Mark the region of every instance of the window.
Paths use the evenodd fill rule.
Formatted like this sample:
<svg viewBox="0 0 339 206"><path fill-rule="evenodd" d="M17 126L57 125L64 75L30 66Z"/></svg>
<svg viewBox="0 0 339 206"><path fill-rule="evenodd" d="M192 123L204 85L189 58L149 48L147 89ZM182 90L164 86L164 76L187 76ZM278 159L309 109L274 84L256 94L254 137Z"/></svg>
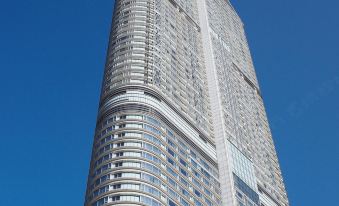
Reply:
<svg viewBox="0 0 339 206"><path fill-rule="evenodd" d="M114 173L114 178L118 178L122 177L122 173L116 173L115 175Z"/></svg>
<svg viewBox="0 0 339 206"><path fill-rule="evenodd" d="M138 184L121 184L121 189L135 190L139 190L140 189L140 185Z"/></svg>
<svg viewBox="0 0 339 206"><path fill-rule="evenodd" d="M201 184L195 179L193 179L193 183L198 187L201 188Z"/></svg>
<svg viewBox="0 0 339 206"><path fill-rule="evenodd" d="M115 154L117 158L118 157L123 156L125 154L123 152L119 152Z"/></svg>
<svg viewBox="0 0 339 206"><path fill-rule="evenodd" d="M173 201L169 200L168 204L170 205L168 206L176 206L176 205Z"/></svg>
<svg viewBox="0 0 339 206"><path fill-rule="evenodd" d="M159 135L162 133L160 131L148 125L144 124L144 128L147 130L157 134Z"/></svg>
<svg viewBox="0 0 339 206"><path fill-rule="evenodd" d="M167 130L167 134L171 137L174 137L173 133L171 131Z"/></svg>
<svg viewBox="0 0 339 206"><path fill-rule="evenodd" d="M99 200L92 204L92 206L100 206L105 204L108 203L108 197L104 197L106 198L103 198Z"/></svg>
<svg viewBox="0 0 339 206"><path fill-rule="evenodd" d="M192 169L193 174L198 178L200 178L200 174L196 171Z"/></svg>
<svg viewBox="0 0 339 206"><path fill-rule="evenodd" d="M210 191L208 191L210 190L204 187L204 191L207 195L211 197L212 195Z"/></svg>
<svg viewBox="0 0 339 206"><path fill-rule="evenodd" d="M186 202L188 201L186 201L182 198L180 198L180 203L184 206L188 206L190 205Z"/></svg>
<svg viewBox="0 0 339 206"><path fill-rule="evenodd" d="M156 145L160 145L161 144L160 140L150 135L146 134L144 134L144 138L152 142L158 144Z"/></svg>
<svg viewBox="0 0 339 206"><path fill-rule="evenodd" d="M142 179L155 184L158 185L160 185L160 180L158 178L148 174L142 174Z"/></svg>
<svg viewBox="0 0 339 206"><path fill-rule="evenodd" d="M170 184L175 188L177 187L177 183L171 178L168 177L167 179Z"/></svg>
<svg viewBox="0 0 339 206"><path fill-rule="evenodd" d="M116 144L118 148L119 147L123 147L124 146L124 142L120 142Z"/></svg>
<svg viewBox="0 0 339 206"><path fill-rule="evenodd" d="M151 117L147 116L146 117L145 116L146 120L158 126L160 126L160 123L155 119Z"/></svg>
<svg viewBox="0 0 339 206"><path fill-rule="evenodd" d="M186 167L187 167L187 163L182 159L180 158L179 160L182 165Z"/></svg>
<svg viewBox="0 0 339 206"><path fill-rule="evenodd" d="M116 201L120 201L120 196L112 196L111 199L113 202Z"/></svg>
<svg viewBox="0 0 339 206"><path fill-rule="evenodd" d="M189 197L189 192L183 188L181 188L181 193L185 196Z"/></svg>
<svg viewBox="0 0 339 206"><path fill-rule="evenodd" d="M188 176L186 171L180 167L180 170L181 174L182 174L187 177Z"/></svg>
<svg viewBox="0 0 339 206"><path fill-rule="evenodd" d="M172 140L167 139L168 144L172 146L174 148L176 148L176 144L175 146L174 142L170 141Z"/></svg>
<svg viewBox="0 0 339 206"><path fill-rule="evenodd" d="M175 164L174 160L170 159L172 158L167 157L167 161L172 165L175 167L176 166L176 162Z"/></svg>
<svg viewBox="0 0 339 206"><path fill-rule="evenodd" d="M186 153L183 149L179 148L179 150L180 154L186 158L187 158L187 154Z"/></svg>
<svg viewBox="0 0 339 206"><path fill-rule="evenodd" d="M197 158L196 154L191 150L190 152L192 157L195 159Z"/></svg>
<svg viewBox="0 0 339 206"><path fill-rule="evenodd" d="M146 185L142 185L141 190L148 193L152 194L159 197L160 195L160 194L159 190L156 189L152 187Z"/></svg>
<svg viewBox="0 0 339 206"><path fill-rule="evenodd" d="M211 201L206 198L204 198L204 199L208 206L212 206L212 205Z"/></svg>
<svg viewBox="0 0 339 206"><path fill-rule="evenodd" d="M202 203L196 199L194 197L194 202L195 206L202 206Z"/></svg>
<svg viewBox="0 0 339 206"><path fill-rule="evenodd" d="M172 175L175 177L179 176L178 175L177 173L173 171L170 167L167 166L167 171Z"/></svg>
<svg viewBox="0 0 339 206"><path fill-rule="evenodd" d="M141 157L141 153L139 152L124 152L124 155L122 156L136 157Z"/></svg>
<svg viewBox="0 0 339 206"><path fill-rule="evenodd" d="M140 173L122 173L122 177L125 178L140 178L141 174L140 176Z"/></svg>
<svg viewBox="0 0 339 206"><path fill-rule="evenodd" d="M210 186L210 183L207 179L203 178L203 182L207 185Z"/></svg>
<svg viewBox="0 0 339 206"><path fill-rule="evenodd" d="M121 188L121 184L116 184L118 185L114 185L111 187L115 190L116 189L120 189Z"/></svg>
<svg viewBox="0 0 339 206"><path fill-rule="evenodd" d="M140 202L140 196L129 196L125 195L127 196L120 196L120 201L127 201L136 202Z"/></svg>
<svg viewBox="0 0 339 206"><path fill-rule="evenodd" d="M193 166L193 167L197 168L198 166L196 162L192 159L191 158L191 162Z"/></svg>
<svg viewBox="0 0 339 206"><path fill-rule="evenodd" d="M167 148L168 153L174 157L176 156L174 152L174 151L169 148Z"/></svg>
<svg viewBox="0 0 339 206"><path fill-rule="evenodd" d="M201 194L198 190L194 189L194 193L199 197L203 196Z"/></svg>
<svg viewBox="0 0 339 206"><path fill-rule="evenodd" d="M181 177L180 178L180 182L183 183L187 188L188 186L188 182Z"/></svg>

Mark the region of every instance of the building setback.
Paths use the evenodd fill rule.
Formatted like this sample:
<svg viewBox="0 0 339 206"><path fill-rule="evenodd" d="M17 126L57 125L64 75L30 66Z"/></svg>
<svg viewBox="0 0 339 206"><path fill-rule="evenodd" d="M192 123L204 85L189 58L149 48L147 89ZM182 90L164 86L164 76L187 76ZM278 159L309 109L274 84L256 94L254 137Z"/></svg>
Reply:
<svg viewBox="0 0 339 206"><path fill-rule="evenodd" d="M225 0L116 0L103 81L85 201L85 206L117 205L184 206L285 206L289 205L261 94L253 65L242 22L229 1Z"/></svg>

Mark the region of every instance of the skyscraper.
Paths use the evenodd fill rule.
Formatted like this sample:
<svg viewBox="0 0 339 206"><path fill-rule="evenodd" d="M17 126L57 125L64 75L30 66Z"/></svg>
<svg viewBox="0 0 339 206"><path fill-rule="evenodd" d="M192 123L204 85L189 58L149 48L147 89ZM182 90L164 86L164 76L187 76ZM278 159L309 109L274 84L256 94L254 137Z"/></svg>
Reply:
<svg viewBox="0 0 339 206"><path fill-rule="evenodd" d="M85 206L118 205L157 205L232 206L285 206L289 205L263 103L241 20L228 0L116 0L102 89L86 195Z"/></svg>

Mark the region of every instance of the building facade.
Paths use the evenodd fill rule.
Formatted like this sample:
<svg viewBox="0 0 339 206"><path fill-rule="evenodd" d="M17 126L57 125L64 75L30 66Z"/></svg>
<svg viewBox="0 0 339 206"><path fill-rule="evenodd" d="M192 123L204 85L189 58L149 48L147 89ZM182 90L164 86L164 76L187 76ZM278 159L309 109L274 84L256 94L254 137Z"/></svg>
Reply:
<svg viewBox="0 0 339 206"><path fill-rule="evenodd" d="M263 103L241 20L229 2L224 0L116 0L103 81L85 202L85 206L118 205L139 205L228 206L285 206L289 205Z"/></svg>

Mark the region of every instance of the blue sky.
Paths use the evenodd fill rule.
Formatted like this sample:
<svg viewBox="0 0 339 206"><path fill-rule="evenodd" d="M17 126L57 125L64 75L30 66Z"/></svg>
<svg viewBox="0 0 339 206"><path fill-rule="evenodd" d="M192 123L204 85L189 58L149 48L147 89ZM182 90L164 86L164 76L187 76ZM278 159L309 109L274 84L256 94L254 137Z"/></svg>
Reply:
<svg viewBox="0 0 339 206"><path fill-rule="evenodd" d="M113 4L113 0L60 0L56 1L34 0L3 1L0 10L0 98L0 164L0 205L12 206L16 205L39 206L82 205L85 189L102 75L104 64ZM337 205L339 201L339 131L339 65L339 2L334 0L317 1L313 0L287 0L237 1L233 0L234 4L244 21L261 88L276 144L291 204L297 206Z"/></svg>

